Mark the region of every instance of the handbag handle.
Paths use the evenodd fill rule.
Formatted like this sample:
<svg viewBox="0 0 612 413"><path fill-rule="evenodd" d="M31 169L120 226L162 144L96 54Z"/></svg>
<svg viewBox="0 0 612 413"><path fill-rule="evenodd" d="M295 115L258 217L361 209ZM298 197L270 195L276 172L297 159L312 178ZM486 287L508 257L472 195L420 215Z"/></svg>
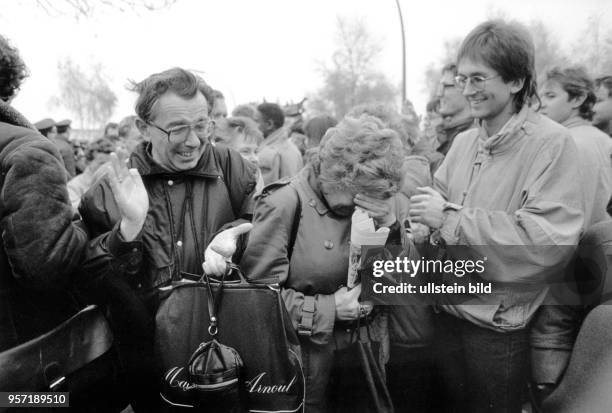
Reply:
<svg viewBox="0 0 612 413"><path fill-rule="evenodd" d="M232 274L236 275L238 279L236 280L225 280L224 283L227 284L232 284L239 283L243 284L245 283L249 283L238 265L229 261L228 260L226 271L223 277ZM211 275L203 274L197 281L205 283L206 277L213 283L220 283L221 280Z"/></svg>
<svg viewBox="0 0 612 413"><path fill-rule="evenodd" d="M223 293L225 277L232 272L232 266L228 265L227 268L219 282L219 290L216 297L214 295L212 289L210 278L208 274L204 273L202 277L207 287L207 294L208 298L207 303L209 313L210 323L209 321L208 333L214 338L218 333L218 322L217 315L218 311L221 301Z"/></svg>

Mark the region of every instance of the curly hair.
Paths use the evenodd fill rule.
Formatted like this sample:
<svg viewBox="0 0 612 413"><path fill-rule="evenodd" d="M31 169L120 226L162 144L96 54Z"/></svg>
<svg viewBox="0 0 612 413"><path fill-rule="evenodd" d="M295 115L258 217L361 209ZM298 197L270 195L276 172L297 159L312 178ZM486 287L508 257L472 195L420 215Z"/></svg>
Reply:
<svg viewBox="0 0 612 413"><path fill-rule="evenodd" d="M319 147L312 150L308 153L307 157L319 178L320 182L330 184L339 190L347 190L353 193L363 193L381 199L385 199L397 192L402 178L401 167L404 159L401 140L396 132L388 128L376 117L364 115L358 118L346 117L335 127L329 129L323 138Z"/></svg>
<svg viewBox="0 0 612 413"><path fill-rule="evenodd" d="M559 84L568 95L569 100L577 98L586 97L579 108L579 115L586 120L592 120L594 115L593 107L596 102L596 96L594 90L594 83L587 73L586 69L580 66L561 69L556 67L546 73L546 80L558 82Z"/></svg>
<svg viewBox="0 0 612 413"><path fill-rule="evenodd" d="M383 125L395 131L398 135L406 149L410 149L415 145L418 138L417 134L412 129L409 121L403 116L391 105L379 102L362 104L353 107L348 113L347 116L354 117L359 117L363 115L367 115L375 117L382 121Z"/></svg>
<svg viewBox="0 0 612 413"><path fill-rule="evenodd" d="M10 45L7 39L0 35L0 100L7 101L14 96L19 89L22 82L28 75L28 71L26 66L19 54L18 50Z"/></svg>
<svg viewBox="0 0 612 413"><path fill-rule="evenodd" d="M214 93L212 88L200 77L182 68L173 68L163 72L154 74L139 83L132 82L131 89L139 94L135 108L136 112L140 119L146 122L152 120L152 113L153 107L160 97L169 91L173 92L184 98L191 98L195 96L198 91L202 93L206 100L208 105L208 115L212 112L214 101Z"/></svg>

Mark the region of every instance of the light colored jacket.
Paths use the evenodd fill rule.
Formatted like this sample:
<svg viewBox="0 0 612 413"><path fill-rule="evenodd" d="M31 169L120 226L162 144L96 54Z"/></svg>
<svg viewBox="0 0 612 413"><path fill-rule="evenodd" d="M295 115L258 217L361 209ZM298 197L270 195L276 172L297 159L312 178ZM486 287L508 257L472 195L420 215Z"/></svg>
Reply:
<svg viewBox="0 0 612 413"><path fill-rule="evenodd" d="M488 137L482 127L466 131L458 136L434 178L434 187L449 201L463 206L462 210L449 212L439 232L451 251L458 245L469 246L468 253L487 257L482 279L493 282L491 293L443 296L441 303L446 311L484 327L500 331L515 330L525 328L544 299L548 290L549 277L562 273L578 242L583 224L583 205L577 160L578 151L567 129L527 108L523 108L494 136Z"/></svg>
<svg viewBox="0 0 612 413"><path fill-rule="evenodd" d="M267 137L260 145L258 151L258 163L265 185L268 185L281 179L290 178L297 174L303 168L303 163L302 156L298 148L289 140L287 132L284 128L279 128Z"/></svg>
<svg viewBox="0 0 612 413"><path fill-rule="evenodd" d="M573 117L562 123L568 128L578 149L579 167L582 178L582 188L584 193L585 213L585 230L597 223L610 218L605 210L612 195L612 138L593 126L585 119L578 117Z"/></svg>

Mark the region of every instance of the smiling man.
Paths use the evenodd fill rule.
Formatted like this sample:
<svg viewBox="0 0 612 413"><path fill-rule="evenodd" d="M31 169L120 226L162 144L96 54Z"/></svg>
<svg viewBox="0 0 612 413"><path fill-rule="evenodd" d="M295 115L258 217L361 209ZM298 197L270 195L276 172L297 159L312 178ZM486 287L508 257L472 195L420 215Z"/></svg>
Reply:
<svg viewBox="0 0 612 413"><path fill-rule="evenodd" d="M256 168L232 150L213 146L209 141L215 130L211 115L213 104L213 91L202 79L183 69L176 68L154 74L135 86L139 95L136 105L136 124L145 141L136 147L129 160L129 168L135 168L142 177L144 189L137 185L130 189L127 171L116 159L110 175L118 178L103 182L88 192L82 201L80 212L92 235L107 234L89 246L87 265L106 260L108 272L100 275L99 294L109 305L117 326L117 333L130 374L131 391L136 399L132 404L136 411L155 411L155 402L158 398L155 391L156 378L151 371L153 319L157 305L157 288L186 277L200 277L203 273L202 265L205 260L208 273L221 274L225 268L225 258L208 247L213 238L223 245L230 243L228 256L235 250L236 235L250 228L250 224L238 226L250 218L253 192L255 187ZM118 204L109 197L111 191L120 194Z"/></svg>
<svg viewBox="0 0 612 413"><path fill-rule="evenodd" d="M577 150L567 129L532 110L530 104L536 93L533 43L525 29L517 25L500 21L490 21L477 26L462 43L458 55L456 83L470 103L471 112L480 126L458 135L447 156L435 175L434 188L421 188L421 194L412 197L411 217L413 221L429 225L454 259L466 259L453 246L458 245L469 246L468 255L488 256L483 279L494 284L491 294L470 294L439 297L448 315L441 315L440 365L448 371L443 377L456 380L443 386L453 400L467 403L457 411L484 412L520 412L529 365L529 324L548 294L547 277L551 270L564 268L568 254L558 246L569 245L568 250L577 244L583 223L582 195L578 181Z"/></svg>

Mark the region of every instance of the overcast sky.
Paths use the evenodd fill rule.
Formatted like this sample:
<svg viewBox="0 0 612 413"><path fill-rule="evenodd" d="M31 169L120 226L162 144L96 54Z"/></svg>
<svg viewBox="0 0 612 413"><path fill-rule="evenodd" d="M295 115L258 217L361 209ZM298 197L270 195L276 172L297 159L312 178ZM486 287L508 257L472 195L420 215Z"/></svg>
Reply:
<svg viewBox="0 0 612 413"><path fill-rule="evenodd" d="M332 53L336 16L363 17L371 32L384 46L378 67L397 83L401 80L401 36L395 0L178 0L171 8L154 12L142 11L138 13L104 10L88 19L76 19L71 15L50 16L35 5L35 0L3 0L0 15L0 32L18 47L31 73L13 104L33 122L48 116L58 119L71 116L66 110L48 107L50 98L59 93L57 85L57 62L69 57L86 68L93 62L102 62L119 102L112 119L116 121L133 113L134 95L124 89L128 79L140 80L152 73L176 66L199 70L211 85L225 94L230 107L247 101L298 101L322 85L316 62L328 59ZM505 1L477 0L400 0L406 28L407 68L407 94L419 113L423 113L427 98L423 89L425 69L430 62L437 62L441 57L445 40L465 35L494 10L526 23L533 19L541 19L565 46L572 43L585 28L589 16L596 13L602 18L602 27L612 27L612 8L609 0L521 0Z"/></svg>

